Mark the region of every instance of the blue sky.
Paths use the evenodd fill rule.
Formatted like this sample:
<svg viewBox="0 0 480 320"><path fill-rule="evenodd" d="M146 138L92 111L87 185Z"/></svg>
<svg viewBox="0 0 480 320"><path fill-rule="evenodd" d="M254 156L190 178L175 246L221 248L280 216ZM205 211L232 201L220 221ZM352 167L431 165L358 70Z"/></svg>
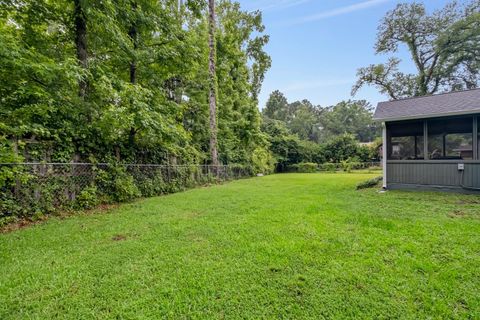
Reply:
<svg viewBox="0 0 480 320"><path fill-rule="evenodd" d="M375 55L373 47L375 42L378 24L387 11L393 9L399 2L413 2L413 0L398 1L394 0L236 0L241 3L242 8L249 11L259 9L263 12L266 33L270 35L270 42L266 49L272 58L272 67L266 76L260 99L260 108L263 108L270 93L277 89L283 92L291 102L296 100L307 99L322 106L332 105L342 100L351 99L350 92L354 83L357 69L370 64L385 62L388 57ZM379 101L388 100L388 97L380 95L374 87L366 87L356 95L354 99L366 99L375 106ZM448 0L427 0L423 1L430 12L445 5ZM413 69L404 47L398 55L403 61L402 70L408 71Z"/></svg>

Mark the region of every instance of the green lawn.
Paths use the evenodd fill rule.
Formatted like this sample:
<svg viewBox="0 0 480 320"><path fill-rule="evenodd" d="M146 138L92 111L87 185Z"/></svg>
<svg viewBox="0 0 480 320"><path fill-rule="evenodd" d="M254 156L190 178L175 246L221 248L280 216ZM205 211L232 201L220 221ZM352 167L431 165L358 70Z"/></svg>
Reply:
<svg viewBox="0 0 480 320"><path fill-rule="evenodd" d="M159 318L183 319L288 318L292 319L351 318L480 318L480 197L437 193L391 192L380 194L374 189L354 191L355 184L375 175L361 174L288 174L249 179L136 202L105 213L80 215L64 219L53 218L44 223L18 231L0 235L0 319L108 319L136 319Z"/></svg>

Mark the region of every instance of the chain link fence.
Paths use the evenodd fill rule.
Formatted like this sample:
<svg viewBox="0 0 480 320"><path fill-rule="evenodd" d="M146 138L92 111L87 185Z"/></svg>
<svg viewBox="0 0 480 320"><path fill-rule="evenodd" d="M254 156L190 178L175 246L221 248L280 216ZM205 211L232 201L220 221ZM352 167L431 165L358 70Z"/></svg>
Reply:
<svg viewBox="0 0 480 320"><path fill-rule="evenodd" d="M0 164L0 224L14 217L30 217L53 212L59 209L77 209L92 208L98 204L128 201L140 197L148 197L177 192L196 186L238 179L253 176L251 170L242 166L232 165L211 166L207 165L162 165L140 164L114 164L64 163L21 163L17 164Z"/></svg>

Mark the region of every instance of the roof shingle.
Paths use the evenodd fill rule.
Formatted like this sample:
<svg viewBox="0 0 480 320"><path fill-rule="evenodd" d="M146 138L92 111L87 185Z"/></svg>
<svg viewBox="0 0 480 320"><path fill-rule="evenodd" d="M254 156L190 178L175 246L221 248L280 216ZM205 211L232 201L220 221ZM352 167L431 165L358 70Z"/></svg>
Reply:
<svg viewBox="0 0 480 320"><path fill-rule="evenodd" d="M460 114L465 114L480 113L480 89L469 90L419 97L396 100L385 102L380 102L377 107L374 115L374 119L380 121L390 121L406 119L424 118L437 117Z"/></svg>

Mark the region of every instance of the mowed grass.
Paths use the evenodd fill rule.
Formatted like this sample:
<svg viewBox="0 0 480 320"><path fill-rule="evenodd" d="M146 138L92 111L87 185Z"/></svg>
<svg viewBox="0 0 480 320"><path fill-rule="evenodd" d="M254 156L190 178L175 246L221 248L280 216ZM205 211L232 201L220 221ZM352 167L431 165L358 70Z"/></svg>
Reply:
<svg viewBox="0 0 480 320"><path fill-rule="evenodd" d="M64 219L53 218L45 223L0 236L0 319L237 319L279 318L290 319L401 318L408 319L431 318L480 318L480 198L476 196L395 191L381 194L375 189L354 191L355 184L374 176L370 174L286 174L249 179L136 202L105 213L80 215Z"/></svg>

